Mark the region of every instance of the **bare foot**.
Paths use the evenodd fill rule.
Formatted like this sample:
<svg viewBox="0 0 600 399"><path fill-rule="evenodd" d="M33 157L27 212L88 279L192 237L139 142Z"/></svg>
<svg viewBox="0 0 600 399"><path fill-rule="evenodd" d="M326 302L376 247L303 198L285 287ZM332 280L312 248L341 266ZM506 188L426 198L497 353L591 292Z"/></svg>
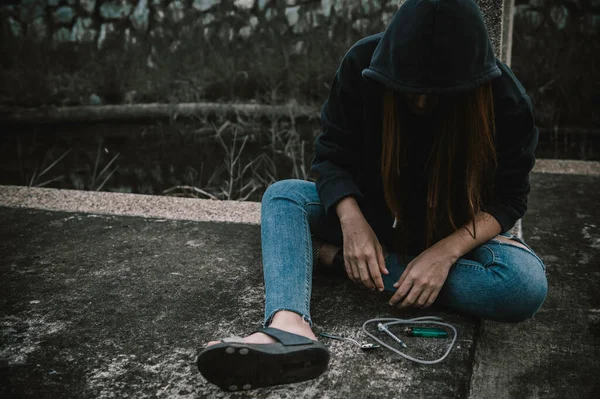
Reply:
<svg viewBox="0 0 600 399"><path fill-rule="evenodd" d="M272 327L309 338L313 340L317 340L309 324L303 321L300 315L296 313L287 311L279 311L274 316L270 325L268 326ZM262 333L255 333L243 338L243 341L247 343L266 344L278 342L274 338ZM211 341L205 346L208 347L219 343L222 341Z"/></svg>
<svg viewBox="0 0 600 399"><path fill-rule="evenodd" d="M331 266L333 262L334 257L340 248L332 244L327 243L323 243L320 248L319 259L319 263L326 266Z"/></svg>

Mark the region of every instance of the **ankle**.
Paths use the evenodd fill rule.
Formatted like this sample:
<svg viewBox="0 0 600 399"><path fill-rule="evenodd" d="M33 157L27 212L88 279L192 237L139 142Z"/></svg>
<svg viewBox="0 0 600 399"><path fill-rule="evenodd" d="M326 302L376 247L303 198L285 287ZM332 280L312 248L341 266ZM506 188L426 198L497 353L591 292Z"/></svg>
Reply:
<svg viewBox="0 0 600 399"><path fill-rule="evenodd" d="M309 338L313 340L318 340L311 328L309 324L301 319L300 318L300 322L296 321L290 322L288 320L280 318L271 323L269 327L271 327Z"/></svg>
<svg viewBox="0 0 600 399"><path fill-rule="evenodd" d="M284 310L276 312L272 319L270 326L277 325L288 325L301 326L305 325L310 326L305 320L303 320L302 316L297 313Z"/></svg>
<svg viewBox="0 0 600 399"><path fill-rule="evenodd" d="M298 314L294 312L286 311L280 311L275 314L269 327L277 328L282 330L299 334L305 336L309 337L312 339L316 339L309 323L305 320Z"/></svg>
<svg viewBox="0 0 600 399"><path fill-rule="evenodd" d="M320 263L321 263L326 266L331 266L333 262L334 258L336 254L339 250L340 248L334 245L326 243L321 244L320 253Z"/></svg>

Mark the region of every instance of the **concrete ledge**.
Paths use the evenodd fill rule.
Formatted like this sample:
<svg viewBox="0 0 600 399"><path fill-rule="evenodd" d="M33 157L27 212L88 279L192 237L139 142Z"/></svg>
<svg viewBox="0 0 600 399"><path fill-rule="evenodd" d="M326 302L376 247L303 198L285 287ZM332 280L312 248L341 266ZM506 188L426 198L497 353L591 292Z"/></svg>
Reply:
<svg viewBox="0 0 600 399"><path fill-rule="evenodd" d="M202 199L122 193L69 190L15 186L0 186L0 206L42 209L46 210L128 216L208 222L225 222L247 224L260 224L260 203L256 202L230 201L219 201Z"/></svg>
<svg viewBox="0 0 600 399"><path fill-rule="evenodd" d="M587 175L593 175L597 176L600 175L600 162L594 161L567 160L545 159L537 159L533 172L542 173L570 174Z"/></svg>
<svg viewBox="0 0 600 399"><path fill-rule="evenodd" d="M0 206L42 209L46 210L128 216L137 216L151 218L213 222L222 222L260 225L260 203L243 201L220 201L201 199L150 195L72 190L65 190L17 186L0 186ZM600 175L600 162L575 161L571 160L554 160L538 159L534 169L534 173L550 173L592 175ZM520 223L512 231L522 238Z"/></svg>

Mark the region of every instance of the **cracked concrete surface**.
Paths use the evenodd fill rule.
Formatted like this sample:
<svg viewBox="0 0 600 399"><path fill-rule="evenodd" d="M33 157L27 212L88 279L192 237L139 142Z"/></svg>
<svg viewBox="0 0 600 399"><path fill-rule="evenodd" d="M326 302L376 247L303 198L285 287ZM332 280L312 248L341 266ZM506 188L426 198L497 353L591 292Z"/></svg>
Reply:
<svg viewBox="0 0 600 399"><path fill-rule="evenodd" d="M32 208L37 190L0 187L0 277L3 292L0 314L0 397L95 398L157 397L162 398L398 398L521 398L525 397L586 398L598 394L600 302L597 288L600 281L600 216L597 209L600 177L533 173L529 210L523 221L524 239L548 265L549 298L534 319L516 325L476 320L437 309L403 312L389 309L387 295L362 289L345 280L315 276L312 304L316 332L343 333L362 341L361 324L371 317L405 317L429 314L441 315L459 328L458 342L447 360L435 366L416 365L383 350L365 353L346 342L324 341L333 352L329 370L316 380L234 394L223 392L205 381L197 372L195 356L207 341L220 337L247 334L260 327L263 315L263 286L260 249L260 226L254 223L236 223L165 217L159 205L158 217L90 214L77 208L72 212ZM442 341L428 341L414 349L433 357L445 349ZM21 208L10 195L16 191L28 201ZM202 200L186 200L184 206L201 207ZM51 194L63 200L69 194L81 197L81 192ZM104 205L110 205L110 193L102 193ZM131 204L123 204L124 212L132 211Z"/></svg>

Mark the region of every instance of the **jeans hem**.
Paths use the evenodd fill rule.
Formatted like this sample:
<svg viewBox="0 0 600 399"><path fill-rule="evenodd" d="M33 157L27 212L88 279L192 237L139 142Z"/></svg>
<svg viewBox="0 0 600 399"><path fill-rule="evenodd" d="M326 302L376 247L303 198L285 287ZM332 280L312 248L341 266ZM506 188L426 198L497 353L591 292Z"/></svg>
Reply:
<svg viewBox="0 0 600 399"><path fill-rule="evenodd" d="M272 319L277 312L282 311L286 311L293 312L301 316L303 321L307 323L312 329L313 325L313 324L312 320L308 314L294 309L282 307L283 308L277 308L269 313L265 318L265 320L263 323L263 328L265 328L269 326L269 325L272 321Z"/></svg>

